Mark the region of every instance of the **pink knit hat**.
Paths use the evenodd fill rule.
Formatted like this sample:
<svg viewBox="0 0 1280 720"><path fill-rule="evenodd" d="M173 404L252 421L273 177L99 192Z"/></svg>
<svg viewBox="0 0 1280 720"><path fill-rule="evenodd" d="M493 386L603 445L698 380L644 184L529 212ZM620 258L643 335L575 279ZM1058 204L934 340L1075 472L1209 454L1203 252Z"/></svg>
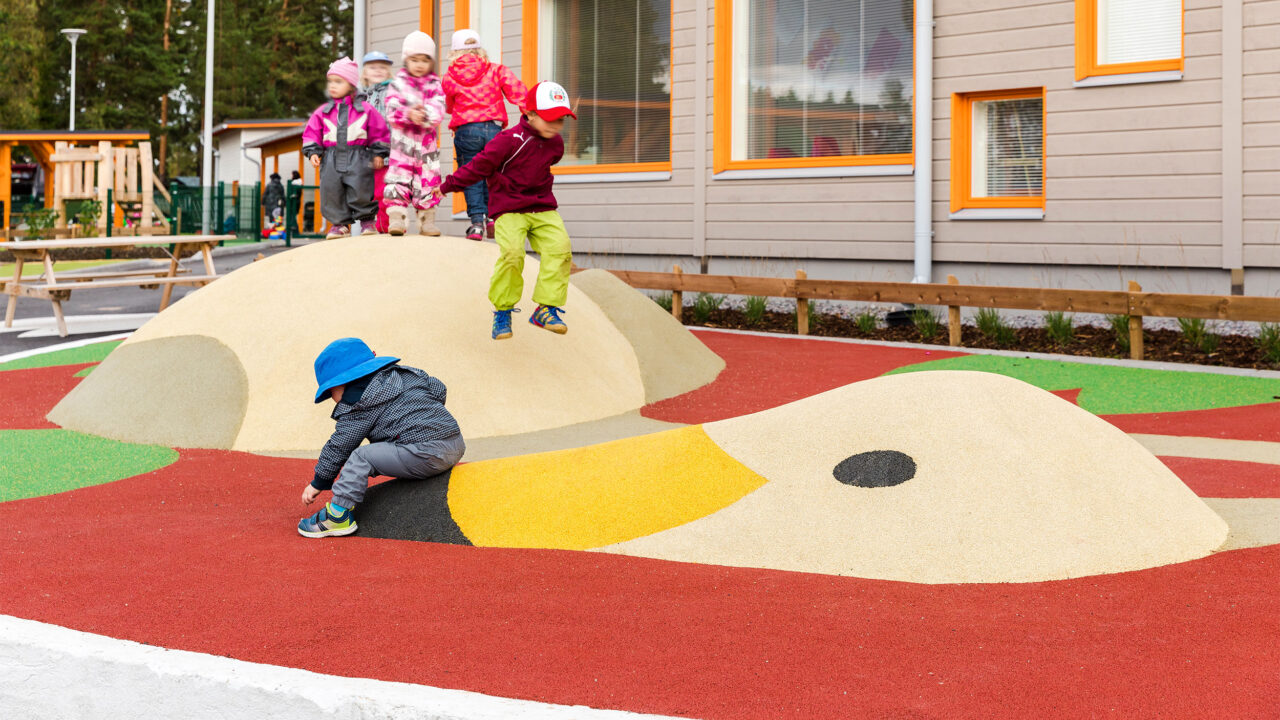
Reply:
<svg viewBox="0 0 1280 720"><path fill-rule="evenodd" d="M348 57L344 57L333 62L329 67L327 72L327 76L335 76L344 80L357 89L359 86L359 65Z"/></svg>

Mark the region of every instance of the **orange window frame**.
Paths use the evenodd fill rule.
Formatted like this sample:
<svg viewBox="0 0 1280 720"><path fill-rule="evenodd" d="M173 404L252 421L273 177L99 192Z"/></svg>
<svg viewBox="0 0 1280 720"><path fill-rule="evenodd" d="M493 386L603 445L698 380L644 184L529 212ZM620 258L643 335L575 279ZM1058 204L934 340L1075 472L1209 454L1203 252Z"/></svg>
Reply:
<svg viewBox="0 0 1280 720"><path fill-rule="evenodd" d="M435 0L420 0L419 5L419 30L435 38Z"/></svg>
<svg viewBox="0 0 1280 720"><path fill-rule="evenodd" d="M951 123L952 141L951 176L951 212L973 208L1044 208L1046 138L1045 134L1046 122L1045 93L1043 87L1012 90L953 94ZM981 101L1026 99L1040 98L1042 106L1041 195L1035 196L972 197L972 121L973 103Z"/></svg>
<svg viewBox="0 0 1280 720"><path fill-rule="evenodd" d="M734 2L746 2L750 0L718 0L715 9L715 33L714 72L713 173L731 170L784 169L889 165L914 165L916 93L914 58L914 21L912 25L913 84L912 101L912 152L882 155L854 155L801 158L733 160L731 155L733 69L733 28ZM913 2L913 19L915 10Z"/></svg>
<svg viewBox="0 0 1280 720"><path fill-rule="evenodd" d="M1184 70L1185 46L1185 0L1180 3L1180 18L1181 24L1179 57L1159 60L1123 63L1099 64L1097 60L1098 21L1098 0L1076 0L1076 45L1076 80L1080 81L1090 77L1112 75Z"/></svg>
<svg viewBox="0 0 1280 720"><path fill-rule="evenodd" d="M668 172L672 170L671 156L673 143L674 120L672 99L669 95L668 104L669 121L668 160L651 162L556 166L552 168L553 175L578 175L620 173ZM539 55L539 19L541 0L522 0L522 80L530 88L539 81L538 59ZM669 66L672 70L671 86L674 90L674 24L675 0L671 2L672 21L668 25L673 38L669 42L669 52L672 56Z"/></svg>

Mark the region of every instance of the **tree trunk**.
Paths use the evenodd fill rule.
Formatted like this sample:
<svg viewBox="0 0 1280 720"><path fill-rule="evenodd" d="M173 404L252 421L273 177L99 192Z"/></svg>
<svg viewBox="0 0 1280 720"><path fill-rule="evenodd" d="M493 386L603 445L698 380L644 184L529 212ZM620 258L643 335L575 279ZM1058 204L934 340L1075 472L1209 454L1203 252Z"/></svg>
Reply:
<svg viewBox="0 0 1280 720"><path fill-rule="evenodd" d="M167 164L168 114L168 93L161 97L161 114L160 119L161 135L159 139L158 159L159 173L162 180L167 183L168 179ZM166 5L162 44L163 50L167 54L170 48L170 41L169 36L171 23L172 5L172 0L166 0Z"/></svg>

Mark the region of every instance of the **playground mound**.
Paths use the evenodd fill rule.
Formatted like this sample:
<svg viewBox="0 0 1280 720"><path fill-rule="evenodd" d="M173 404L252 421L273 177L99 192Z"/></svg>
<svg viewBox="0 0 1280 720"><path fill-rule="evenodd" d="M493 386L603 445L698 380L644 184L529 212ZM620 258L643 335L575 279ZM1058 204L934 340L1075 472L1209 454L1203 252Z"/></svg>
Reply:
<svg viewBox="0 0 1280 720"><path fill-rule="evenodd" d="M562 337L518 321L513 339L495 342L488 335L493 311L485 296L498 247L461 239L375 236L312 244L248 265L191 294L140 328L49 413L50 420L66 428L125 441L270 453L317 452L332 432L331 403L314 404L313 359L327 343L343 336L361 337L378 353L395 356L442 379L449 388L449 406L469 439L513 435L610 418L704 385L714 379L725 363L653 302L602 270L575 274L566 306L570 331ZM524 272L527 298L538 272L538 260L529 257ZM525 300L516 319L528 318L535 305Z"/></svg>
<svg viewBox="0 0 1280 720"><path fill-rule="evenodd" d="M372 489L356 515L364 535L488 546L594 550L669 560L929 583L965 583L1042 581L1149 568L1203 557L1224 545L1228 526L1157 458L1114 426L1052 394L1006 376L977 372L934 371L889 376L852 384L761 413L583 447L465 464L432 481L393 480Z"/></svg>

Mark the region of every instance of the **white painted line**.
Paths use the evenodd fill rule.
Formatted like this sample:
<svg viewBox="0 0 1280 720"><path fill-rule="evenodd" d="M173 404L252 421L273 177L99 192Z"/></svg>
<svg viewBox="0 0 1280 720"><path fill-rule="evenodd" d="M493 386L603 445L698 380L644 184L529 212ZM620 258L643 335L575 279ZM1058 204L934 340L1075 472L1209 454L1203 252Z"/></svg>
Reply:
<svg viewBox="0 0 1280 720"><path fill-rule="evenodd" d="M125 339L130 336L131 332L116 334L66 342L0 356L0 364L61 350L76 348L99 343Z"/></svg>
<svg viewBox="0 0 1280 720"><path fill-rule="evenodd" d="M0 614L0 705L6 718L65 720L108 718L182 718L186 720L223 720L227 718L336 720L354 718L366 720L490 720L517 718L532 720L636 720L658 716L494 697L472 692L385 681L324 675L308 671L145 645Z"/></svg>
<svg viewBox="0 0 1280 720"><path fill-rule="evenodd" d="M12 327L6 328L0 325L0 333L10 333L55 326L55 319L51 316L41 316L28 318L14 319ZM157 313L134 313L130 314L106 314L84 315L70 315L64 316L68 323L90 320L113 321L143 317L147 318L154 317Z"/></svg>
<svg viewBox="0 0 1280 720"><path fill-rule="evenodd" d="M135 330L156 316L156 312L126 315L106 316L76 316L65 318L69 335ZM21 339L47 337L54 337L59 335L55 322L50 317L43 326L28 330L17 336Z"/></svg>
<svg viewBox="0 0 1280 720"><path fill-rule="evenodd" d="M952 352L1020 358L1038 359L1087 364L1183 372L1198 372L1211 374L1280 379L1280 371L1197 365L1192 364L1081 356L962 347L835 337L803 336L792 334L691 326L685 326L690 330L798 340L812 340L896 348L905 348L941 352Z"/></svg>

